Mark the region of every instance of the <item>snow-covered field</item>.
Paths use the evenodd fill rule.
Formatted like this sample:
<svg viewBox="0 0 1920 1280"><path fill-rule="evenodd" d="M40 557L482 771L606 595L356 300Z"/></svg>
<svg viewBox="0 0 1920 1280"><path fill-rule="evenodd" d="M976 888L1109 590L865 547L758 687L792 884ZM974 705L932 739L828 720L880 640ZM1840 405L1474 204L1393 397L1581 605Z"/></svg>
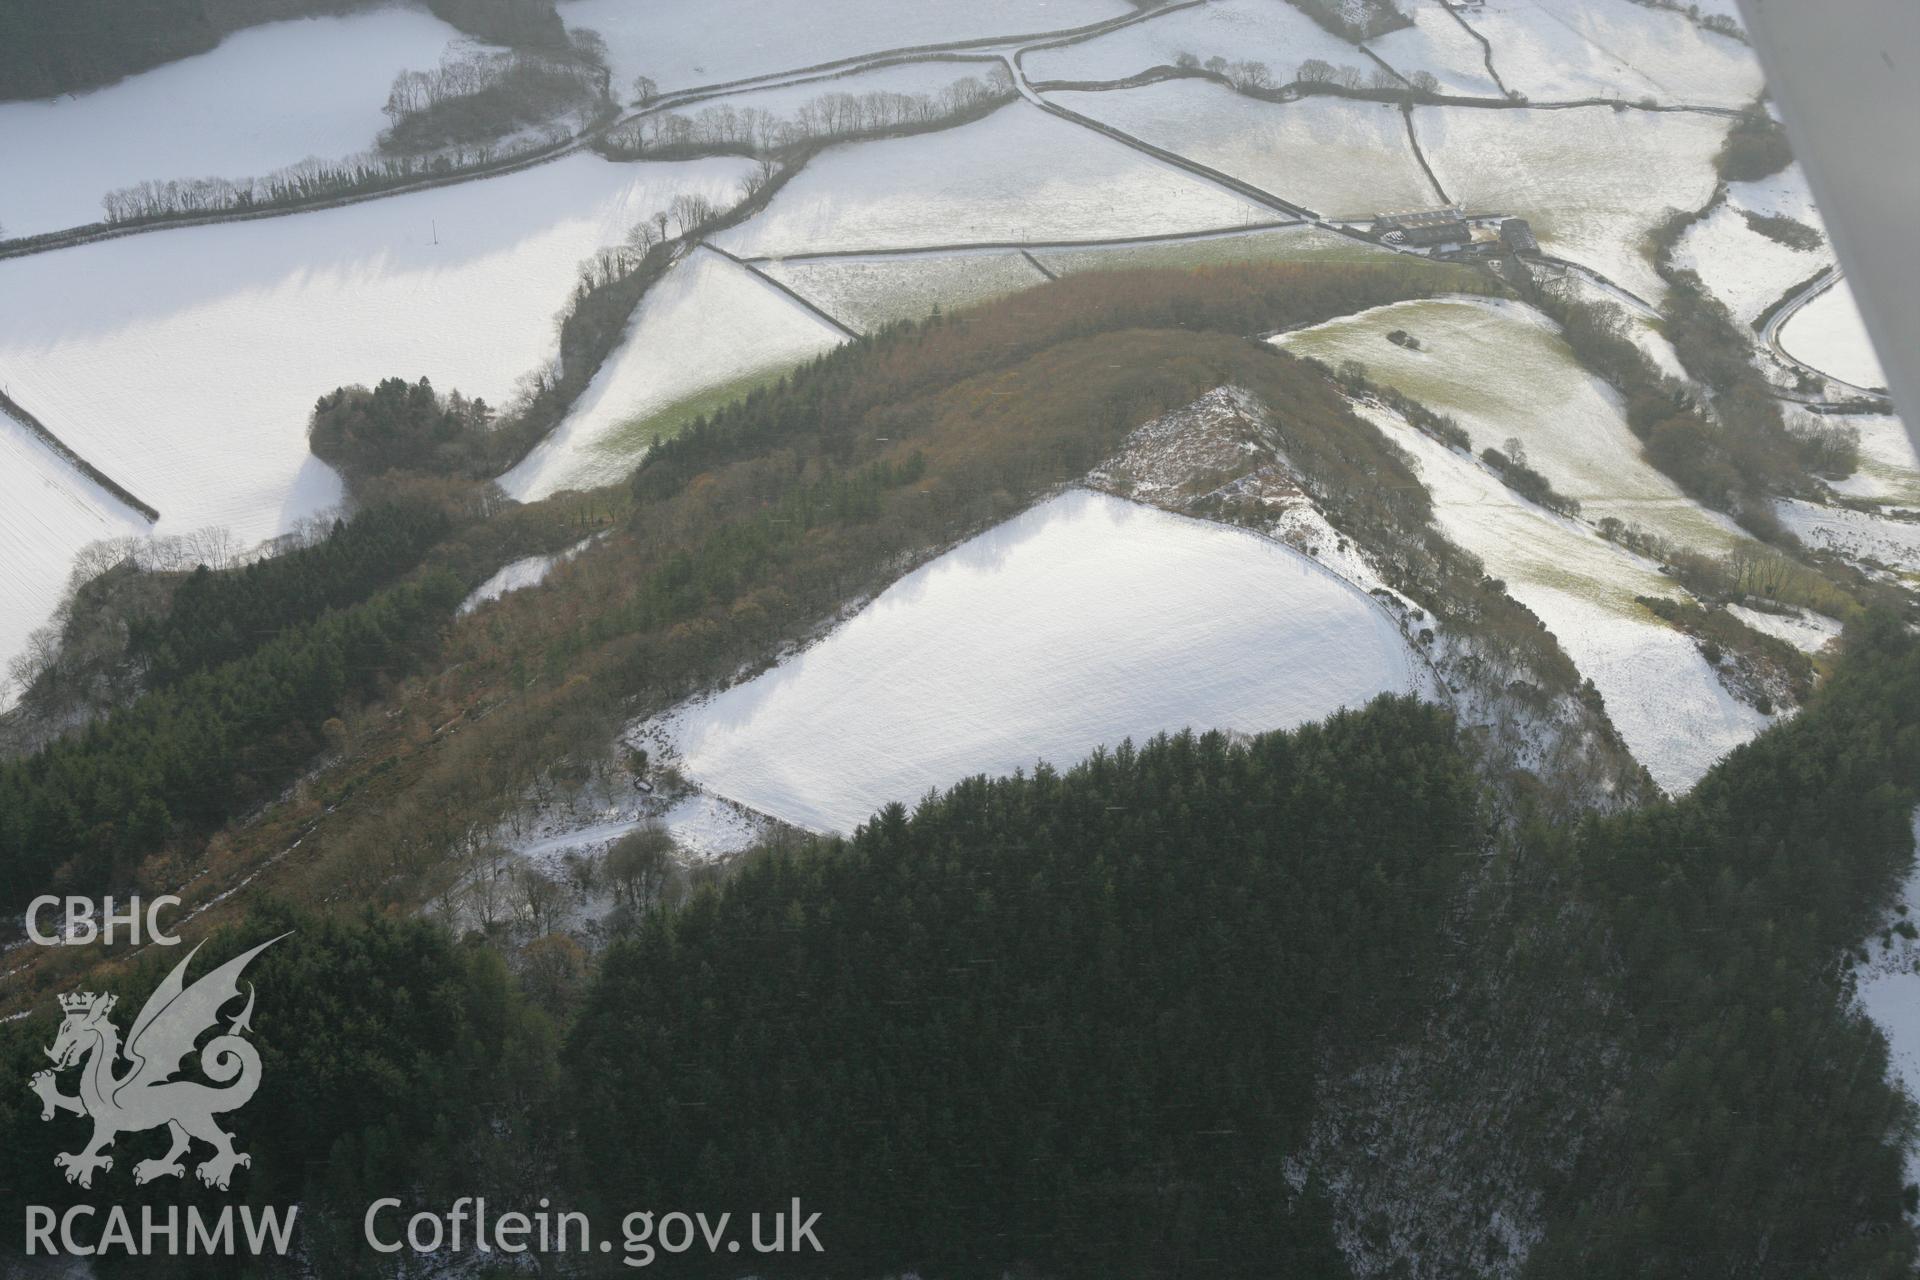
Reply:
<svg viewBox="0 0 1920 1280"><path fill-rule="evenodd" d="M987 81L997 73L1005 83L1007 73L1004 61L996 57L989 60L932 59L886 65L877 68L778 83L764 88L747 88L718 97L702 99L675 110L682 115L697 116L709 110L756 110L790 123L805 106L832 95L897 94L938 98L948 87L964 79Z"/></svg>
<svg viewBox="0 0 1920 1280"><path fill-rule="evenodd" d="M391 8L338 17L322 17L270 23L236 32L209 53L172 62L106 87L54 100L0 103L0 225L7 236L29 235L101 221L103 194L144 180L258 176L310 157L334 159L368 149L388 122L382 113L391 82L400 69L431 68L460 33L422 10Z"/></svg>
<svg viewBox="0 0 1920 1280"><path fill-rule="evenodd" d="M1675 596L1676 588L1648 562L1603 539L1583 524L1552 515L1518 497L1485 467L1437 443L1385 409L1361 404L1356 407L1410 453L1433 498L1435 523L1452 541L1483 559L1488 573L1503 581L1510 596L1536 613L1581 673L1593 682L1625 744L1661 787L1674 794L1690 788L1716 760L1767 727L1767 718L1729 693L1690 639L1669 627L1636 602L1635 596Z"/></svg>
<svg viewBox="0 0 1920 1280"><path fill-rule="evenodd" d="M894 320L924 318L936 305L945 311L983 302L1044 283L1047 277L1040 268L1059 276L1085 271L1157 267L1183 269L1283 261L1378 260L1382 249L1307 224L1146 242L1034 247L1030 258L1018 250L991 249L768 260L757 265L849 326L865 331Z"/></svg>
<svg viewBox="0 0 1920 1280"><path fill-rule="evenodd" d="M1327 32L1293 6L1262 0L1220 0L1197 7L1179 10L1084 41L1031 51L1021 61L1030 81L1106 81L1123 79L1156 66L1174 65L1177 55L1189 53L1202 63L1217 55L1231 62L1256 61L1267 64L1275 86L1293 81L1301 61L1318 58L1335 66L1348 65L1371 71L1374 65L1355 46Z"/></svg>
<svg viewBox="0 0 1920 1280"><path fill-rule="evenodd" d="M1738 321L1749 324L1794 286L1801 284L1832 262L1831 253L1824 247L1806 251L1794 249L1754 230L1736 205L1729 201L1717 205L1707 218L1692 225L1674 248L1673 265L1696 272L1711 293L1725 303Z"/></svg>
<svg viewBox="0 0 1920 1280"><path fill-rule="evenodd" d="M557 8L567 27L596 29L607 40L615 85L627 87L637 75L648 75L667 91L773 74L859 55L928 44L1050 32L1122 17L1134 10L1122 0L831 0L809 5L766 4L761 0L708 0L700 4L644 4L629 0L561 0Z"/></svg>
<svg viewBox="0 0 1920 1280"><path fill-rule="evenodd" d="M53 453L34 435L0 410L0 578L0 698L0 711L13 704L20 691L10 682L7 661L22 651L29 633L49 619L65 591L70 566L77 552L89 542L145 533L148 521L103 491Z"/></svg>
<svg viewBox="0 0 1920 1280"><path fill-rule="evenodd" d="M1920 921L1920 863L1916 865L1903 884L1893 913L1885 922L1880 933L1866 940L1866 958L1854 967L1855 993L1858 1009L1876 1024L1888 1042L1890 1076L1913 1098L1920 1101L1920 944L1911 934ZM1920 1182L1920 1150L1909 1150L1906 1155L1906 1175L1909 1182ZM1915 840L1920 840L1920 809L1914 815Z"/></svg>
<svg viewBox="0 0 1920 1280"><path fill-rule="evenodd" d="M1728 184L1728 198L1737 206L1764 215L1771 214L1789 217L1813 227L1825 236L1825 228L1803 169L1796 161L1780 172L1763 179Z"/></svg>
<svg viewBox="0 0 1920 1280"><path fill-rule="evenodd" d="M1043 759L1065 768L1098 747L1189 726L1257 731L1299 724L1384 692L1425 691L1426 677L1392 621L1361 592L1299 554L1254 535L1075 489L979 536L898 582L822 641L752 681L680 708L643 732L672 748L688 776L720 795L811 829L848 832L889 800L908 803L973 773L1005 774Z"/></svg>
<svg viewBox="0 0 1920 1280"><path fill-rule="evenodd" d="M1422 107L1415 110L1415 128L1424 152L1446 192L1472 210L1498 211L1528 217L1545 250L1596 270L1644 299L1658 303L1665 290L1645 251L1646 234L1673 209L1697 209L1706 204L1716 184L1712 163L1729 125L1724 118L1687 113L1655 113L1598 106L1559 110Z"/></svg>
<svg viewBox="0 0 1920 1280"><path fill-rule="evenodd" d="M1381 210L1429 206L1440 199L1417 162L1399 109L1391 104L1315 96L1284 104L1269 103L1204 80L1170 80L1128 90L1055 92L1048 100L1328 216L1363 217Z"/></svg>
<svg viewBox="0 0 1920 1280"><path fill-rule="evenodd" d="M1578 363L1551 320L1525 304L1506 300L1453 297L1393 304L1281 336L1277 342L1296 354L1313 356L1332 366L1347 358L1363 362L1372 381L1394 387L1432 410L1455 417L1471 436L1474 453L1490 446L1504 451L1509 437L1522 442L1526 464L1545 475L1558 493L1579 500L1587 520L1613 516L1697 551L1722 553L1745 538L1725 517L1701 507L1644 459L1615 392ZM1411 351L1386 340L1393 330L1404 330L1423 345Z"/></svg>
<svg viewBox="0 0 1920 1280"><path fill-rule="evenodd" d="M936 307L947 310L989 300L1044 283L1047 277L1020 251L982 250L941 254L919 254L776 261L766 265L767 272L849 326L865 333L895 320L924 318Z"/></svg>
<svg viewBox="0 0 1920 1280"><path fill-rule="evenodd" d="M1460 96L1501 98L1499 87L1487 72L1482 46L1445 9L1440 0L1406 0L1399 7L1414 20L1414 26L1397 30L1368 42L1368 48L1406 78L1423 69L1435 76L1445 94Z"/></svg>
<svg viewBox="0 0 1920 1280"><path fill-rule="evenodd" d="M1890 415L1850 415L1832 418L1803 413L1793 425L1809 421L1823 425L1843 425L1853 428L1859 435L1859 466L1855 474L1833 484L1835 489L1850 496L1902 506L1920 507L1920 455L1900 419Z"/></svg>
<svg viewBox="0 0 1920 1280"><path fill-rule="evenodd" d="M553 318L567 301L579 262L685 190L728 200L749 163L734 157L675 164L615 165L580 154L510 176L296 216L146 234L0 262L0 380L72 448L163 512L157 534L220 524L246 545L279 533L341 498L339 479L307 451L306 426L315 398L340 385L402 375L499 402L555 352ZM12 531L0 530L0 563L30 555ZM63 581L67 559L45 572Z"/></svg>
<svg viewBox="0 0 1920 1280"><path fill-rule="evenodd" d="M510 562L473 590L459 606L457 614L464 615L507 594L539 585L556 566L571 560L595 540L596 535L580 541L554 555L535 555Z"/></svg>
<svg viewBox="0 0 1920 1280"><path fill-rule="evenodd" d="M1492 44L1494 65L1508 87L1536 101L1561 101L1592 97L1608 97L1634 101L1650 98L1664 104L1742 106L1758 97L1764 83L1753 51L1736 40L1703 30L1682 14L1619 0L1490 0L1487 4L1464 11L1468 19Z"/></svg>
<svg viewBox="0 0 1920 1280"><path fill-rule="evenodd" d="M1685 0L1684 7L1696 10L1701 18L1716 17L1729 18L1745 26L1736 0Z"/></svg>
<svg viewBox="0 0 1920 1280"><path fill-rule="evenodd" d="M648 291L630 322L626 339L608 360L558 427L499 482L508 494L526 502L563 490L606 483L629 471L655 437L681 423L662 424L660 417L703 396L773 377L844 341L844 335L747 269L703 247L677 263Z"/></svg>
<svg viewBox="0 0 1920 1280"><path fill-rule="evenodd" d="M1047 269L1062 275L1081 271L1144 268L1177 268L1228 267L1245 263L1296 261L1378 261L1386 249L1308 224L1250 231L1234 231L1201 237L1123 245L1038 248L1032 253Z"/></svg>
<svg viewBox="0 0 1920 1280"><path fill-rule="evenodd" d="M1674 249L1674 264L1697 273L1713 294L1725 302L1739 320L1750 323L1794 286L1800 285L1834 260L1823 225L1802 169L1796 163L1779 173L1757 181L1728 184L1726 197L1705 219L1689 228ZM1746 215L1787 217L1819 233L1823 243L1810 250L1795 250L1752 229Z"/></svg>
<svg viewBox="0 0 1920 1280"><path fill-rule="evenodd" d="M1842 631L1842 625L1838 620L1816 613L1781 614L1763 611L1739 604L1726 605L1729 612L1753 629L1785 641L1810 654L1820 653Z"/></svg>
<svg viewBox="0 0 1920 1280"><path fill-rule="evenodd" d="M1780 346L1797 359L1833 377L1863 388L1885 387L1886 380L1868 332L1846 281L1841 279L1793 315L1779 329Z"/></svg>
<svg viewBox="0 0 1920 1280"><path fill-rule="evenodd" d="M1797 499L1778 499L1774 509L1784 525L1815 550L1830 550L1855 561L1870 562L1909 574L1920 574L1920 522L1894 519L1861 511L1819 505Z"/></svg>
<svg viewBox="0 0 1920 1280"><path fill-rule="evenodd" d="M840 146L821 154L776 194L766 211L717 237L720 244L741 255L775 257L838 249L891 249L993 241L1045 241L1175 233L1271 221L1273 210L1019 101L973 123L937 133Z"/></svg>

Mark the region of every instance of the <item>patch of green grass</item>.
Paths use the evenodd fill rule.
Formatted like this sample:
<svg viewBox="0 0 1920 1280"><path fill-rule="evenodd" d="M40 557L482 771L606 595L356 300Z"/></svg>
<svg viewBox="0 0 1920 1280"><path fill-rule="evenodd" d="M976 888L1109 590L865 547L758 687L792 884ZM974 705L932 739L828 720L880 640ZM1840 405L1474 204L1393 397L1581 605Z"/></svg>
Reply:
<svg viewBox="0 0 1920 1280"><path fill-rule="evenodd" d="M744 397L754 390L775 384L796 366L791 364L778 364L745 374L729 382L717 385L656 412L635 417L620 424L594 442L595 453L615 459L636 459L656 442L677 434L698 419Z"/></svg>

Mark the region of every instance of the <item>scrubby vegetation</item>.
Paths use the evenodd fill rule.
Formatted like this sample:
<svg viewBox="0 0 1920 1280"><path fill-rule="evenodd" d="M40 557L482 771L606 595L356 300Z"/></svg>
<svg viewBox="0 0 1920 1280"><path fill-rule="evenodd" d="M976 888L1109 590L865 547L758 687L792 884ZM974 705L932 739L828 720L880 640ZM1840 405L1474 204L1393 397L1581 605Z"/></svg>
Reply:
<svg viewBox="0 0 1920 1280"><path fill-rule="evenodd" d="M1798 251L1809 252L1819 249L1825 241L1819 230L1788 216L1776 214L1761 214L1748 210L1742 210L1742 216L1750 228L1756 232Z"/></svg>
<svg viewBox="0 0 1920 1280"><path fill-rule="evenodd" d="M1499 474L1508 487L1535 504L1562 515L1578 516L1581 503L1556 492L1545 476L1527 464L1524 449L1516 438L1505 442L1504 450L1488 446L1481 451L1480 459Z"/></svg>
<svg viewBox="0 0 1920 1280"><path fill-rule="evenodd" d="M1642 442L1647 459L1674 479L1684 491L1709 506L1726 511L1757 536L1774 541L1783 536L1771 507L1772 495L1806 490L1810 472L1850 468L1844 438L1829 431L1792 432L1787 428L1778 403L1748 357L1750 344L1723 306L1686 273L1672 273L1665 329L1686 371L1710 389L1712 410L1698 402L1693 388L1660 372L1625 332L1625 320L1616 307L1545 295L1539 304L1560 322L1569 345L1580 361L1619 390L1627 401L1627 424Z"/></svg>
<svg viewBox="0 0 1920 1280"><path fill-rule="evenodd" d="M1693 602L1654 597L1636 597L1638 603L1694 639L1707 661L1717 669L1724 684L1765 714L1799 705L1812 693L1815 667L1808 655L1787 642L1758 631L1723 609L1706 609Z"/></svg>
<svg viewBox="0 0 1920 1280"><path fill-rule="evenodd" d="M1356 43L1380 37L1392 31L1412 25L1412 19L1400 10L1395 0L1287 0L1331 34Z"/></svg>
<svg viewBox="0 0 1920 1280"><path fill-rule="evenodd" d="M392 124L380 137L380 149L393 153L419 153L479 144L552 119L571 109L589 109L599 104L606 86L605 68L581 58L526 51L503 52L470 51L446 58L434 71L403 71L397 75L384 108Z"/></svg>
<svg viewBox="0 0 1920 1280"><path fill-rule="evenodd" d="M1792 153L1784 130L1759 103L1744 110L1739 120L1730 131L1715 162L1717 174L1723 182L1741 182L1758 180L1782 171L1793 161Z"/></svg>

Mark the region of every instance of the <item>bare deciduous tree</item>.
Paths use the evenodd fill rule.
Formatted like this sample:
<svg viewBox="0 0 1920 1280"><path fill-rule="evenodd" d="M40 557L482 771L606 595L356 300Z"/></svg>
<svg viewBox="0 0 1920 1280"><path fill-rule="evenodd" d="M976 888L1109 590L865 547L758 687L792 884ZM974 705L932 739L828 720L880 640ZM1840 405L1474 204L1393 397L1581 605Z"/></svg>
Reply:
<svg viewBox="0 0 1920 1280"><path fill-rule="evenodd" d="M674 844L671 835L659 824L649 823L623 836L610 850L607 856L606 874L617 901L632 911L644 911L660 901L671 873Z"/></svg>

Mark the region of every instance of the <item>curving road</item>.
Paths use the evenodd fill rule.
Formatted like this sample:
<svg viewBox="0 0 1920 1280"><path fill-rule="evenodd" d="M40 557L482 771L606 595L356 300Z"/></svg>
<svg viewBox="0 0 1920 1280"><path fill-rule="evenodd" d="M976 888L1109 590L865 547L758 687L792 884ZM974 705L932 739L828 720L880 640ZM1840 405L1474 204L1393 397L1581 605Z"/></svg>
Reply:
<svg viewBox="0 0 1920 1280"><path fill-rule="evenodd" d="M1817 276L1770 316L1760 332L1760 339L1775 356L1794 369L1799 370L1859 397L1883 403L1890 409L1892 404L1885 393L1877 389L1859 386L1805 363L1786 349L1780 341L1780 331L1792 317L1843 279L1842 269L1836 264ZM1803 399L1796 394L1780 393L1782 397L1812 406L1824 403L1821 399Z"/></svg>

